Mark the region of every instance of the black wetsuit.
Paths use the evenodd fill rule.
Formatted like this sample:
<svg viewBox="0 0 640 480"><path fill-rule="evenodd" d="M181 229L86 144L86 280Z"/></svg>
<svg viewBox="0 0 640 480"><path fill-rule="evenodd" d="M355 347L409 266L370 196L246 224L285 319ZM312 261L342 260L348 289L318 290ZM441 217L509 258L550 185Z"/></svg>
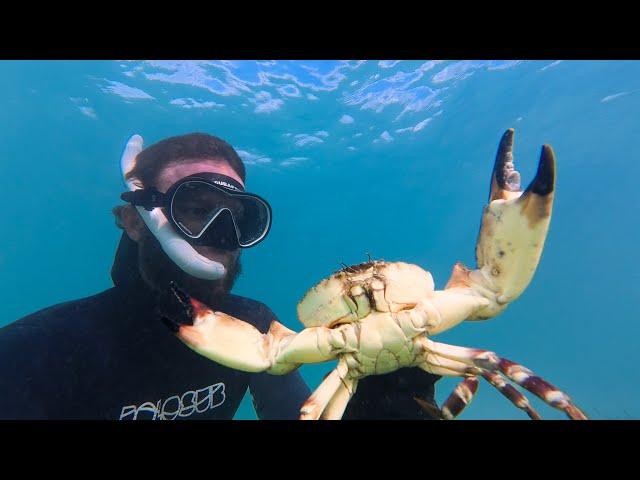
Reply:
<svg viewBox="0 0 640 480"><path fill-rule="evenodd" d="M0 329L0 419L231 419L249 387L258 417L262 419L295 419L310 392L298 371L283 376L244 373L217 364L188 349L161 321L156 303L137 272L129 239L123 236L112 272L115 287L94 296L53 306L28 316ZM428 418L412 398L415 394L427 399L433 399L433 383L437 378L416 369L404 369L388 375L363 378L344 418ZM276 316L265 304L234 295L222 297L215 308L251 323L265 333Z"/></svg>

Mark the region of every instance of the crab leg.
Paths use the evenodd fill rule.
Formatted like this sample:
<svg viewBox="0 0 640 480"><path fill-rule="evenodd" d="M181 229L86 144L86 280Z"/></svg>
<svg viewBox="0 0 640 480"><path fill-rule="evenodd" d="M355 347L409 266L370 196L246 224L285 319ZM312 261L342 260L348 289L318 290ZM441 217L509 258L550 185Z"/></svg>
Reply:
<svg viewBox="0 0 640 480"><path fill-rule="evenodd" d="M583 420L588 418L573 403L569 397L554 386L536 375L530 370L523 366L500 357L492 351L454 346L435 342L423 337L422 341L428 352L452 360L461 362L474 367L494 373L501 373L511 380L540 398L551 406L565 412L569 418L576 420Z"/></svg>
<svg viewBox="0 0 640 480"><path fill-rule="evenodd" d="M322 382L302 406L300 420L318 420L332 400L338 393L339 389L343 386L348 373L348 369L345 359L340 359L336 368L329 373ZM335 413L337 409L334 402L333 412ZM346 407L346 401L342 410ZM339 413L341 418L342 412Z"/></svg>
<svg viewBox="0 0 640 480"><path fill-rule="evenodd" d="M443 413L439 407L434 402L428 401L422 398L413 396L414 400L418 403L420 407L432 417L439 420L445 420Z"/></svg>
<svg viewBox="0 0 640 480"><path fill-rule="evenodd" d="M472 400L478 388L479 384L478 378L475 376L471 376L466 378L456 386L456 387L444 403L441 409L442 413L444 419L451 420L459 416Z"/></svg>
<svg viewBox="0 0 640 480"><path fill-rule="evenodd" d="M476 379L479 374L517 407L525 411L529 417L535 420L541 419L540 415L533 408L526 397L504 380L500 374L491 372L477 367L472 367L462 362L439 356L432 353L427 353L423 364L417 366L422 369L431 373L436 373L449 376L457 376L470 375L458 385L442 407L443 418L450 419L457 417L470 402L477 389L477 381L473 380L465 383L468 379ZM418 342L423 344L423 348L429 348L424 339L419 339ZM446 409L452 414L447 414ZM443 368L445 364L448 368Z"/></svg>
<svg viewBox="0 0 640 480"><path fill-rule="evenodd" d="M530 418L534 420L541 420L542 418L530 404L527 398L512 386L505 381L502 376L497 373L484 371L480 374L502 394L512 402L517 407L525 411Z"/></svg>
<svg viewBox="0 0 640 480"><path fill-rule="evenodd" d="M480 369L471 367L464 363L435 355L425 350L424 359L416 366L429 373L453 377L463 376L467 377L458 384L440 409L420 398L414 397L416 401L427 413L438 416L442 419L451 420L458 416L466 407L470 403L478 388L478 380L476 375L481 373ZM415 340L419 344L425 341L424 336Z"/></svg>
<svg viewBox="0 0 640 480"><path fill-rule="evenodd" d="M321 420L340 420L342 417L350 400L355 393L357 386L358 380L350 377L345 377L324 410L321 416Z"/></svg>

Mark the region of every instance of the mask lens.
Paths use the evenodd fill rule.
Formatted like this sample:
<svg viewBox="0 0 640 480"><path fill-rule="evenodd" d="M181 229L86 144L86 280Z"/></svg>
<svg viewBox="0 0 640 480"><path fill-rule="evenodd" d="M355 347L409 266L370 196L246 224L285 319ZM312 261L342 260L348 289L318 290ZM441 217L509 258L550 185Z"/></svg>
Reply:
<svg viewBox="0 0 640 480"><path fill-rule="evenodd" d="M233 225L239 246L248 247L261 240L269 230L271 219L271 213L268 204L255 196L239 193L227 193L203 181L194 180L180 185L174 193L171 202L171 215L176 225L188 236L194 239L199 239L208 244L218 235L222 234L221 229L228 233L229 227Z"/></svg>
<svg viewBox="0 0 640 480"><path fill-rule="evenodd" d="M203 182L194 181L184 183L178 187L173 196L171 203L171 214L175 222L184 233L193 238L199 237L208 225L220 212L225 206L227 196L222 192L214 188Z"/></svg>
<svg viewBox="0 0 640 480"><path fill-rule="evenodd" d="M238 207L233 212L234 219L238 228L240 236L238 240L241 246L249 246L258 241L267 233L270 225L270 211L267 205L259 199L254 197L241 195L236 198L239 202Z"/></svg>
<svg viewBox="0 0 640 480"><path fill-rule="evenodd" d="M235 226L231 215L229 211L223 209L220 213L209 227L204 232L196 243L202 245L213 247L224 250L236 250L239 246Z"/></svg>

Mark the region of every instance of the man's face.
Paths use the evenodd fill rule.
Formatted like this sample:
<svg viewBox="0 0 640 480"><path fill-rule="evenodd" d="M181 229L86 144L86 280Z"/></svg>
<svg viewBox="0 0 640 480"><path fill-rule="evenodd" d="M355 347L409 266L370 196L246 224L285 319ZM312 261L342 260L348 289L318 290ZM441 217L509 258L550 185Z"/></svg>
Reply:
<svg viewBox="0 0 640 480"><path fill-rule="evenodd" d="M184 272L171 261L164 252L156 238L150 232L138 215L132 234L125 221L125 228L130 237L139 244L139 270L146 283L158 292L166 292L170 281L174 281L191 295L206 303L217 295L229 292L240 272L240 249L226 250L208 246L194 246L195 250L200 254L225 266L226 274L222 279L213 281L199 279ZM155 187L161 192L165 192L176 182L185 177L198 173L208 172L222 174L232 178L244 185L241 179L223 158L211 159L186 159L170 164L160 172L156 180Z"/></svg>

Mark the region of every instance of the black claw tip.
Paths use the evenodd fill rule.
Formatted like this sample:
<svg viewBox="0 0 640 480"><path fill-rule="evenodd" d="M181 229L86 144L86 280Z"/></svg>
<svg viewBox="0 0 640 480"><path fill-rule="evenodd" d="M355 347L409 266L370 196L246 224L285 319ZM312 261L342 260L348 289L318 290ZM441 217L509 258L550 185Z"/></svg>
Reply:
<svg viewBox="0 0 640 480"><path fill-rule="evenodd" d="M178 286L176 282L171 281L169 285L169 293L173 295L180 303L182 305L186 308L191 308L190 299L189 295L185 292Z"/></svg>
<svg viewBox="0 0 640 480"><path fill-rule="evenodd" d="M514 141L514 135L515 131L513 128L509 128L503 135L500 141L498 152L498 158L505 155L507 153L511 152L513 147Z"/></svg>
<svg viewBox="0 0 640 480"><path fill-rule="evenodd" d="M178 332L181 325L193 325L193 308L191 304L189 295L182 290L175 281L171 281L168 286L169 302L165 305L164 312L160 319L167 328L174 333Z"/></svg>
<svg viewBox="0 0 640 480"><path fill-rule="evenodd" d="M162 323L171 331L176 334L179 330L179 325L174 322L168 318L164 316L161 319Z"/></svg>
<svg viewBox="0 0 640 480"><path fill-rule="evenodd" d="M496 189L503 190L511 190L507 183L508 175L513 169L507 171L504 164L513 162L513 157L512 152L514 140L514 129L510 127L503 135L500 141L494 164L489 200L493 200L499 193Z"/></svg>
<svg viewBox="0 0 640 480"><path fill-rule="evenodd" d="M441 411L434 402L427 401L426 399L413 396L414 400L419 404L420 408L430 416L435 419L444 420L444 416Z"/></svg>
<svg viewBox="0 0 640 480"><path fill-rule="evenodd" d="M505 132L502 137L501 142L502 143L508 144L509 146L513 146L513 141L515 130L514 128L510 128L505 131Z"/></svg>
<svg viewBox="0 0 640 480"><path fill-rule="evenodd" d="M174 282L173 280L169 282L168 290L170 293L174 293L176 291L180 291L180 289L175 281Z"/></svg>
<svg viewBox="0 0 640 480"><path fill-rule="evenodd" d="M555 156L553 150L550 145L543 145L539 163L535 178L527 188L525 193L531 192L542 196L547 195L554 191L555 177Z"/></svg>

